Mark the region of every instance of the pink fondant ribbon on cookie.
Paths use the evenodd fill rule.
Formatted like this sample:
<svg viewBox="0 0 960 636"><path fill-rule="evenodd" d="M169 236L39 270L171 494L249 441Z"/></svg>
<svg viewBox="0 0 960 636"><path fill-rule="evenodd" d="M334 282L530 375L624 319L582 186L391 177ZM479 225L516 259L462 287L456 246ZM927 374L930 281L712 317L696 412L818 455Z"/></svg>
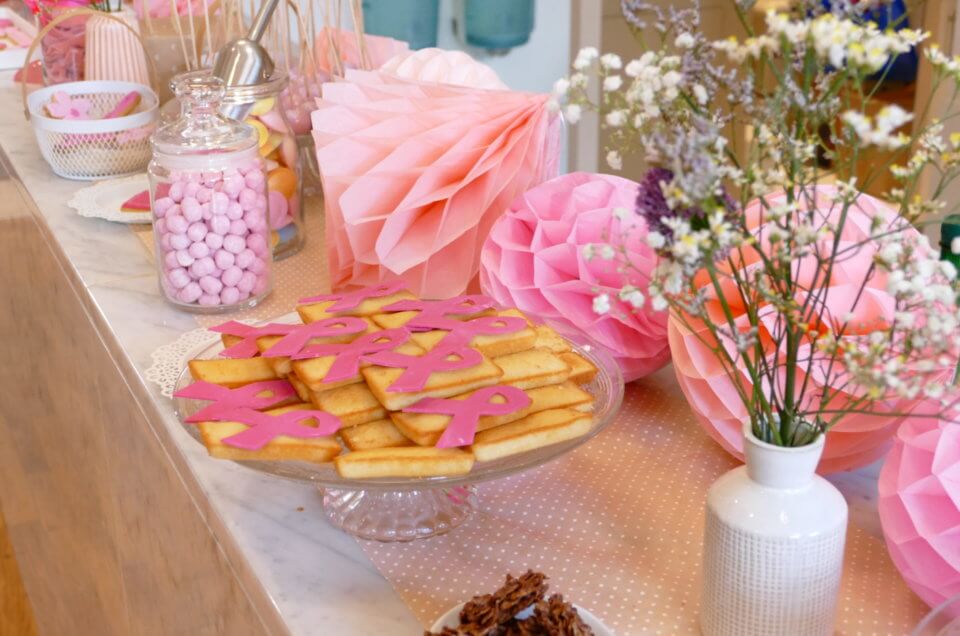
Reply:
<svg viewBox="0 0 960 636"><path fill-rule="evenodd" d="M339 418L327 412L314 410L296 410L277 415L272 415L245 408L239 408L222 412L216 420L237 422L248 425L250 428L222 440L224 444L247 450L257 450L265 446L276 437L283 435L298 438L316 438L335 434L341 424ZM315 420L318 426L306 426L301 423L310 419Z"/></svg>
<svg viewBox="0 0 960 636"><path fill-rule="evenodd" d="M449 329L450 333L445 336L441 342L443 345L460 346L469 345L474 337L482 335L504 335L517 332L527 327L527 322L523 318L508 316L486 316L467 321L451 321L458 324ZM446 327L436 327L441 330Z"/></svg>
<svg viewBox="0 0 960 636"><path fill-rule="evenodd" d="M400 281L391 283L386 283L365 288L356 291L337 294L331 294L319 295L300 299L298 304L308 304L331 301L335 303L326 308L326 312L339 312L356 308L363 301L372 298L387 297L405 289L405 285Z"/></svg>
<svg viewBox="0 0 960 636"><path fill-rule="evenodd" d="M410 334L405 328L399 328L374 332L361 336L350 343L313 345L308 346L298 354L291 356L293 360L335 355L335 360L323 379L324 383L346 380L354 377L358 374L361 361L371 361L374 356L386 352L397 347L406 342Z"/></svg>
<svg viewBox="0 0 960 636"><path fill-rule="evenodd" d="M258 337L271 336L283 336L292 332L301 325L293 324L271 323L259 327L248 325L235 321L230 321L210 328L211 331L243 338L240 342L221 351L220 356L231 358L249 358L257 356L259 352L256 341Z"/></svg>
<svg viewBox="0 0 960 636"><path fill-rule="evenodd" d="M408 355L386 350L367 359L374 365L405 369L400 377L388 387L386 391L404 393L420 391L424 388L431 375L436 372L453 371L473 367L482 363L484 359L480 351L462 346L439 345L421 356Z"/></svg>
<svg viewBox="0 0 960 636"><path fill-rule="evenodd" d="M297 395L294 389L287 380L267 380L232 389L203 381L197 381L174 393L175 397L206 400L214 402L186 418L186 422L196 422L212 420L222 420L222 413L240 408L257 409L266 409L281 403Z"/></svg>
<svg viewBox="0 0 960 636"><path fill-rule="evenodd" d="M297 326L294 330L285 335L275 344L262 353L263 357L290 357L297 356L297 359L303 359L302 354L308 346L309 341L314 338L333 337L358 334L367 331L368 323L362 319L350 317L342 318L331 318Z"/></svg>
<svg viewBox="0 0 960 636"><path fill-rule="evenodd" d="M399 301L383 308L387 312L420 311L418 315L413 317L405 326L414 331L425 331L438 329L451 330L456 327L456 323L461 322L446 316L453 314L470 314L485 310L495 306L495 301L487 296L479 295L466 295L439 301L407 300Z"/></svg>
<svg viewBox="0 0 960 636"><path fill-rule="evenodd" d="M500 416L509 414L528 407L531 403L531 398L521 389L510 386L494 386L480 389L473 393L469 398L462 400L435 398L426 398L405 409L404 412L451 415L452 419L436 444L437 448L447 448L465 446L472 444L475 436L480 416ZM496 403L492 401L497 396L503 397L504 402Z"/></svg>

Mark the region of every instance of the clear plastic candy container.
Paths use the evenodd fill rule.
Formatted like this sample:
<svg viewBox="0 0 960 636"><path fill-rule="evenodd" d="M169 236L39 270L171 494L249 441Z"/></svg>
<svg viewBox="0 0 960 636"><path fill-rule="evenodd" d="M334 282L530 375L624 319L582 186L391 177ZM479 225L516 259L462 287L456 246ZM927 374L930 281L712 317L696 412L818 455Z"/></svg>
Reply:
<svg viewBox="0 0 960 636"><path fill-rule="evenodd" d="M175 305L188 311L215 313L254 306L272 289L271 267L272 262L265 162L259 150L257 131L245 124L224 117L218 113L224 94L222 81L209 75L180 77L173 87L181 105L181 117L158 129L152 138L153 158L148 168L155 244L160 285L167 299Z"/></svg>

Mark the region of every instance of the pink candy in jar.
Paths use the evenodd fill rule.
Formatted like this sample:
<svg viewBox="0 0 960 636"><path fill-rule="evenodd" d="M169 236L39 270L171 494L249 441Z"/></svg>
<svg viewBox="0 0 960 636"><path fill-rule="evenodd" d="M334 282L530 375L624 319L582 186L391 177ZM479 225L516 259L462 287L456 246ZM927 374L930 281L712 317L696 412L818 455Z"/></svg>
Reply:
<svg viewBox="0 0 960 636"><path fill-rule="evenodd" d="M153 138L154 156L148 171L151 179L152 206L160 285L168 300L188 310L209 312L253 305L270 291L272 260L265 162L258 152L257 133L253 128L221 116L217 109L223 93L222 81L214 77L189 74L173 81L182 109L181 118L159 129Z"/></svg>
<svg viewBox="0 0 960 636"><path fill-rule="evenodd" d="M193 304L210 307L240 303L269 289L270 261L267 202L264 196L266 183L262 176L263 167L261 161L251 160L240 166L219 171L171 171L166 196L155 197L153 208L160 259L163 269L161 276L163 289L170 299L183 304ZM250 180L254 187L231 187L249 174L260 174L261 178ZM210 215L205 215L201 209L209 205Z"/></svg>

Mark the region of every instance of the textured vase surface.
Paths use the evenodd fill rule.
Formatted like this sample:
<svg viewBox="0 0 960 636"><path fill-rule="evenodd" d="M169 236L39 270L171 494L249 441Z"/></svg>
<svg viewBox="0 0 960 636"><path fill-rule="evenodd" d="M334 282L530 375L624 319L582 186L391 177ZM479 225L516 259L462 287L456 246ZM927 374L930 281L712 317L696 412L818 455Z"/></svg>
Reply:
<svg viewBox="0 0 960 636"><path fill-rule="evenodd" d="M704 547L704 572L700 619L704 636L764 636L774 634L808 636L832 634L841 575L848 514L846 502L836 488L814 472L824 447L824 437L805 447L785 448L763 443L752 435L749 424L744 429L746 464L723 475L708 491Z"/></svg>

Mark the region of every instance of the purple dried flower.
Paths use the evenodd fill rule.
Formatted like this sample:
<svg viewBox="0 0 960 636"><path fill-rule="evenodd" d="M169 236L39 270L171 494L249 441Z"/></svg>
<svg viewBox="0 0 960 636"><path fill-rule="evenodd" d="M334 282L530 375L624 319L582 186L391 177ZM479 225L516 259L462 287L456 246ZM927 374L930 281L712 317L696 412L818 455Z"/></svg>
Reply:
<svg viewBox="0 0 960 636"><path fill-rule="evenodd" d="M657 231L668 240L672 238L673 230L663 220L671 218L682 218L688 221L693 229L700 229L707 226L707 216L703 209L696 206L678 209L672 209L667 202L663 192L662 184L670 184L674 178L674 173L666 168L655 167L648 170L639 184L636 202L636 213L645 219L649 231ZM723 206L730 215L736 208L736 204L732 197L724 189L719 197L718 204Z"/></svg>

